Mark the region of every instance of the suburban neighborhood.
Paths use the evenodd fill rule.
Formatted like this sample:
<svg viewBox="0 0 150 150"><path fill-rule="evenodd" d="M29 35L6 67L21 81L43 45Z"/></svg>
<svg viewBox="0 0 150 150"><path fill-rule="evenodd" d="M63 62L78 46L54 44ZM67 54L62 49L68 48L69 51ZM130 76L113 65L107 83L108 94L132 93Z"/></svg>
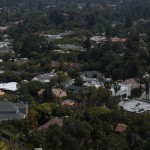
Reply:
<svg viewBox="0 0 150 150"><path fill-rule="evenodd" d="M150 41L150 4L149 0L64 0L12 0L2 0L0 3L0 150L103 150L148 150L150 145Z"/></svg>

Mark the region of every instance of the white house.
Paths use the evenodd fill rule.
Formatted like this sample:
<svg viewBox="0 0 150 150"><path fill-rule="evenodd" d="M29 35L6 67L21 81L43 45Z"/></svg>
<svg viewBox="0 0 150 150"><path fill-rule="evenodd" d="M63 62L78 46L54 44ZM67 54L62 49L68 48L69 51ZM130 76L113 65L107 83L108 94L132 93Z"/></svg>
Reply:
<svg viewBox="0 0 150 150"><path fill-rule="evenodd" d="M7 83L1 83L0 86L1 91L2 90L13 91L17 91L19 88L19 86L17 82L11 82Z"/></svg>
<svg viewBox="0 0 150 150"><path fill-rule="evenodd" d="M82 78L85 83L84 82L83 86L90 87L94 87L98 88L104 86L104 84L98 80L99 73L95 71L82 71L84 72L80 72L80 78Z"/></svg>
<svg viewBox="0 0 150 150"><path fill-rule="evenodd" d="M92 36L94 37L90 37L90 40L94 42L99 43L105 41L106 41L106 36Z"/></svg>
<svg viewBox="0 0 150 150"><path fill-rule="evenodd" d="M0 26L0 31L2 32L8 29L8 26Z"/></svg>
<svg viewBox="0 0 150 150"><path fill-rule="evenodd" d="M113 96L117 95L115 96L125 96L126 97L131 96L131 84L129 84L119 83L118 85L120 86L120 90L116 92L118 93L115 93L115 91L113 87L110 88L112 89L110 89L112 93Z"/></svg>
<svg viewBox="0 0 150 150"><path fill-rule="evenodd" d="M61 35L57 35L45 34L44 36L48 38L53 40L54 39L62 39Z"/></svg>
<svg viewBox="0 0 150 150"><path fill-rule="evenodd" d="M0 42L0 48L7 47L9 46L10 42L6 42L2 41L4 42Z"/></svg>
<svg viewBox="0 0 150 150"><path fill-rule="evenodd" d="M16 58L15 57L14 62L21 61L19 62L28 61L28 58Z"/></svg>
<svg viewBox="0 0 150 150"><path fill-rule="evenodd" d="M100 83L102 82L91 80L93 81L88 81L83 84L83 86L90 87L96 87L97 88L105 86L102 84L104 83Z"/></svg>
<svg viewBox="0 0 150 150"><path fill-rule="evenodd" d="M56 72L55 74L53 70L52 72L43 74L40 74L40 75L33 78L32 81L39 81L45 83L51 82L50 81L51 78L56 76Z"/></svg>

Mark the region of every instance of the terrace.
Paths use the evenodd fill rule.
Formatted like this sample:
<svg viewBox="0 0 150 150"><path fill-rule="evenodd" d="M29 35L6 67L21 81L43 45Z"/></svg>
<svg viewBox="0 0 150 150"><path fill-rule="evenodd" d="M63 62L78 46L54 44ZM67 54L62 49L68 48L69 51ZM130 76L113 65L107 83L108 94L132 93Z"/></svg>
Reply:
<svg viewBox="0 0 150 150"><path fill-rule="evenodd" d="M137 100L132 100L125 102L121 101L119 104L119 107L121 107L125 110L130 112L141 113L148 111L150 111L150 103L145 101Z"/></svg>

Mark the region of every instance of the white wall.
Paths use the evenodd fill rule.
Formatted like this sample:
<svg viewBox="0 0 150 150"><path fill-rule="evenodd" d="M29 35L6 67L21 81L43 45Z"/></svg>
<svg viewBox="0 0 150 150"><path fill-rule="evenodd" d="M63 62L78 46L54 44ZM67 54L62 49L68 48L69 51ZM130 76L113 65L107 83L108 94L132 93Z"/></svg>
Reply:
<svg viewBox="0 0 150 150"><path fill-rule="evenodd" d="M120 89L116 94L116 96L120 96L125 95L128 97L129 96L131 96L131 84L118 84L122 87ZM112 96L115 96L115 92L114 88L111 88Z"/></svg>

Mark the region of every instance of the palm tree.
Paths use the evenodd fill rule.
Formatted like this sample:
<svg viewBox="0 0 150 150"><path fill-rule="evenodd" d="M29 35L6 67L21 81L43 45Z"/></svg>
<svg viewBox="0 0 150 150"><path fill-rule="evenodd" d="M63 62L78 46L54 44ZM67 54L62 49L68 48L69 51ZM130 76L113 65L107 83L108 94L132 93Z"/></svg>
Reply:
<svg viewBox="0 0 150 150"><path fill-rule="evenodd" d="M82 98L80 94L78 93L77 92L75 96L74 94L74 98L78 105L78 112L79 110L80 104L82 100Z"/></svg>
<svg viewBox="0 0 150 150"><path fill-rule="evenodd" d="M84 90L84 101L85 99L87 103L87 107L88 109L91 105L95 105L94 102L94 101L91 96L93 95L96 89L94 88L96 87L90 87ZM92 104L90 103L92 100Z"/></svg>
<svg viewBox="0 0 150 150"><path fill-rule="evenodd" d="M83 90L81 90L79 91L80 99L81 103L82 101L82 110L83 110L85 98L86 97L84 88Z"/></svg>
<svg viewBox="0 0 150 150"><path fill-rule="evenodd" d="M144 73L144 69L143 66L138 66L138 74L139 78L140 82L139 80L140 84L140 88L141 86L142 78Z"/></svg>
<svg viewBox="0 0 150 150"><path fill-rule="evenodd" d="M115 93L115 101L116 99L116 95L118 91L119 91L121 87L118 83L119 82L115 82L113 85L113 86Z"/></svg>

